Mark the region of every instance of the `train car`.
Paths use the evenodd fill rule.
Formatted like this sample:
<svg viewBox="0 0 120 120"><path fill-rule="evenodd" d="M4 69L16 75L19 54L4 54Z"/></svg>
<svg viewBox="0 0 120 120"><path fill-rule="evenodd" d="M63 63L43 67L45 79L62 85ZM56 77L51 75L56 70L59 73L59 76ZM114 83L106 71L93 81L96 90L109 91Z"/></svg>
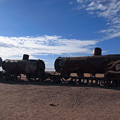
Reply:
<svg viewBox="0 0 120 120"><path fill-rule="evenodd" d="M102 55L102 51L101 48L95 48L92 56L74 57L59 57L56 59L54 64L55 72L52 73L50 72L47 73L47 70L45 73L45 65L44 61L40 60L41 59L35 60L29 59L29 55L23 55L23 59L21 60L9 60L9 59L2 61L1 57L0 60L0 65L4 71L5 72L0 72L0 79L2 79L2 78L7 80L10 79L16 79L23 74L25 75L28 80L33 80L37 79L42 81L45 82L53 82L57 83L62 82L67 82L65 83L71 82L77 84L85 83L90 84L95 83L100 85L101 84L108 85L114 84L120 86L120 54L106 55ZM104 76L102 77L96 77L96 74L101 74ZM90 76L85 77L85 73L89 73ZM75 73L73 76L72 73Z"/></svg>
<svg viewBox="0 0 120 120"><path fill-rule="evenodd" d="M44 77L45 69L45 65L43 61L39 59L40 60L29 60L27 55L24 55L23 58L23 60L10 60L8 59L3 61L2 64L2 68L5 72L7 75L11 75L7 77L9 77L12 76L16 78L16 77L21 75L22 74L26 75L27 79L29 79L29 80L33 78L37 78L42 79Z"/></svg>
<svg viewBox="0 0 120 120"><path fill-rule="evenodd" d="M63 76L68 76L72 73L78 73L76 74L80 77L83 76L84 73L89 73L93 75L93 76L98 73L103 74L104 74L109 73L110 71L115 72L119 74L120 70L120 54L108 55L101 55L102 50L100 49L102 48L95 48L94 51L93 56L77 57L58 57L55 61L55 65L54 63L55 69L55 70Z"/></svg>

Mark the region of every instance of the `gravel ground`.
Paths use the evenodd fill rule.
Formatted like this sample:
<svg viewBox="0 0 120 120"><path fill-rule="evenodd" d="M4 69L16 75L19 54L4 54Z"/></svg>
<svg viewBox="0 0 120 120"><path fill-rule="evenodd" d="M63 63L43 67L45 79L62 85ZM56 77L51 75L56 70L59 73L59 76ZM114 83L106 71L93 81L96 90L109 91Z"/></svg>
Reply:
<svg viewBox="0 0 120 120"><path fill-rule="evenodd" d="M0 82L0 120L120 120L120 90L118 89L111 89L96 87L91 87L67 85L63 85L59 84L60 85L48 84L37 84L22 82Z"/></svg>

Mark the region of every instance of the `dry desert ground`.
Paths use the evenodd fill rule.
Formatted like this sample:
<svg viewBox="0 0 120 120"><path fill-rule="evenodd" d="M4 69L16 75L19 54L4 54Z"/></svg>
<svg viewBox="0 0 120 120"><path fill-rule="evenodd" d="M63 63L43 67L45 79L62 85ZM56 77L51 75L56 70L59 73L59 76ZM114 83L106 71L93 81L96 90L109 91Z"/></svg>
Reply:
<svg viewBox="0 0 120 120"><path fill-rule="evenodd" d="M0 81L0 120L120 120L120 89L113 88L95 87L82 86L69 84L64 84L58 83L60 84L46 83L33 82L15 81Z"/></svg>

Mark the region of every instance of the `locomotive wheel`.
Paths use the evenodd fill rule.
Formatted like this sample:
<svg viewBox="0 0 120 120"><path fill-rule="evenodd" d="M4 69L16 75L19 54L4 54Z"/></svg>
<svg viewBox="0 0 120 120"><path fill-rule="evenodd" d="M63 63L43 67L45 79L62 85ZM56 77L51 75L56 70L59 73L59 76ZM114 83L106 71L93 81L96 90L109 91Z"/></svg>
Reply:
<svg viewBox="0 0 120 120"><path fill-rule="evenodd" d="M70 82L74 84L79 84L79 79L77 78L71 78L71 81Z"/></svg>
<svg viewBox="0 0 120 120"><path fill-rule="evenodd" d="M104 85L102 85L107 87L112 85L112 80L110 78L106 78L104 81Z"/></svg>
<svg viewBox="0 0 120 120"><path fill-rule="evenodd" d="M105 84L105 80L100 80L100 86L104 86Z"/></svg>

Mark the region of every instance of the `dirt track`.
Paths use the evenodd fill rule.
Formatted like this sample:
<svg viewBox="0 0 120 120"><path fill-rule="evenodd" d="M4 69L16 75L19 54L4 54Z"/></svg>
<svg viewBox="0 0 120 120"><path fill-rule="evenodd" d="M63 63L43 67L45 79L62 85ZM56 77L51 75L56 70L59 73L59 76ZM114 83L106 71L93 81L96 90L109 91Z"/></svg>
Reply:
<svg viewBox="0 0 120 120"><path fill-rule="evenodd" d="M64 86L62 85L56 85L48 84L40 85L24 83L19 83L9 82L7 83L0 83L0 120L120 120L120 90L107 89L103 88L95 87L81 87L77 86L75 87L71 85Z"/></svg>

